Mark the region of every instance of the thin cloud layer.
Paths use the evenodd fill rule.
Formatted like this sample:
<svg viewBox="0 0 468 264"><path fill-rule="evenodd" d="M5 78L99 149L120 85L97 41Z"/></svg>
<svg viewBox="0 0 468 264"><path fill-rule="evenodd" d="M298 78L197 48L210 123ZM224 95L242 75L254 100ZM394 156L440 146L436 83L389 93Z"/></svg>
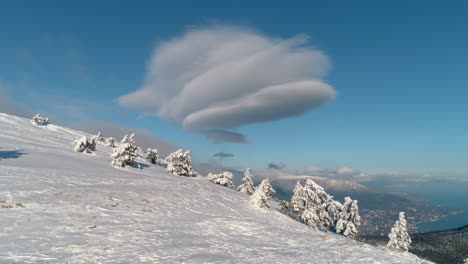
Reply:
<svg viewBox="0 0 468 264"><path fill-rule="evenodd" d="M214 154L213 157L218 158L220 160L222 160L226 158L230 158L234 157L234 154L222 152L218 152Z"/></svg>
<svg viewBox="0 0 468 264"><path fill-rule="evenodd" d="M161 44L155 49L147 67L147 73L142 86L137 90L118 99L122 106L136 109L147 113L154 114L181 125L187 130L203 134L217 143L229 142L240 143L249 143L245 136L233 130L245 125L277 120L301 114L321 105L335 96L335 90L321 80L329 69L329 59L320 51L308 45L308 37L301 35L288 39L272 38L248 29L228 26L215 26L193 29L175 38Z"/></svg>
<svg viewBox="0 0 468 264"><path fill-rule="evenodd" d="M272 162L268 164L267 167L269 169L279 170L283 170L286 166L286 164L281 162Z"/></svg>

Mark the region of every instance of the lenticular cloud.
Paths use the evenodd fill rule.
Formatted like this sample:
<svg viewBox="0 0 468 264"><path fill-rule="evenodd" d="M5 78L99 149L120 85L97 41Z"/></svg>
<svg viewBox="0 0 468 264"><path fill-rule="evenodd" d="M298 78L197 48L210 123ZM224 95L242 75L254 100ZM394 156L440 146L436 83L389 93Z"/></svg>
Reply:
<svg viewBox="0 0 468 264"><path fill-rule="evenodd" d="M272 38L244 28L225 26L192 29L178 37L162 43L155 49L147 66L147 73L142 86L136 91L118 98L121 105L156 115L181 125L188 130L201 133L218 143L227 142L248 143L245 136L233 130L244 125L276 120L300 114L317 107L335 97L335 90L321 80L329 68L328 58L320 51L309 46L307 37L302 35L287 39Z"/></svg>

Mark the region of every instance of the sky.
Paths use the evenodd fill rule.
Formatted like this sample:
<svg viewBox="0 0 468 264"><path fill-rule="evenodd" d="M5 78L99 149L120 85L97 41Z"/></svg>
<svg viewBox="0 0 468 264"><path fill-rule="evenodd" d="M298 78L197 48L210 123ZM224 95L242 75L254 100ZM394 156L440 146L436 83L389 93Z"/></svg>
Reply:
<svg viewBox="0 0 468 264"><path fill-rule="evenodd" d="M22 115L40 112L46 114L52 122L75 127L89 123L136 128L150 132L160 139L184 148L190 148L199 161L217 159L227 166L249 167L263 169L279 165L283 169L295 171L305 167L346 168L369 173L399 173L417 175L468 176L467 104L468 34L466 34L468 2L462 1L209 1L45 1L0 1L0 110Z"/></svg>

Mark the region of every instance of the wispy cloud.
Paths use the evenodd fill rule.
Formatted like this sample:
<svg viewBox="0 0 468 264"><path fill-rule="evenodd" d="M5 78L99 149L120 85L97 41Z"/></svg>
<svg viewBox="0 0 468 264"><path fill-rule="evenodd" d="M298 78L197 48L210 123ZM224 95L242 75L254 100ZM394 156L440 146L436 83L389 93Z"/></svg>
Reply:
<svg viewBox="0 0 468 264"><path fill-rule="evenodd" d="M283 170L286 166L286 164L281 162L272 162L268 164L267 167L269 169L279 170Z"/></svg>
<svg viewBox="0 0 468 264"><path fill-rule="evenodd" d="M220 160L222 160L226 158L230 158L234 157L234 154L222 152L217 152L219 153L216 153L212 156L219 159Z"/></svg>
<svg viewBox="0 0 468 264"><path fill-rule="evenodd" d="M245 136L233 130L244 125L277 120L301 114L321 105L335 96L335 90L321 80L329 69L329 59L320 51L310 46L306 36L301 35L288 39L273 38L249 29L230 26L213 26L192 29L177 37L162 43L155 49L147 67L146 77L142 86L138 90L119 98L121 105L157 115L163 118L179 124L188 130L203 134L218 143L226 142L243 143L249 142Z"/></svg>

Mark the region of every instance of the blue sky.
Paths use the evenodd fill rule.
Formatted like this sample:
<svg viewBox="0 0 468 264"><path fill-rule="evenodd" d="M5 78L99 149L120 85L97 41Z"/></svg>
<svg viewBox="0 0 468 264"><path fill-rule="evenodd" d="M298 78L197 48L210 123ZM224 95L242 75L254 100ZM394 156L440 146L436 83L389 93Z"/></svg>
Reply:
<svg viewBox="0 0 468 264"><path fill-rule="evenodd" d="M402 172L441 175L467 175L468 142L467 101L468 37L466 33L468 2L462 1L326 1L223 1L168 1L164 3L153 1L3 1L0 5L0 89L17 103L35 112L44 112L65 125L91 120L110 122L118 125L148 129L160 137L186 148L191 148L200 160L208 160L216 152L234 153L234 157L223 160L224 164L264 168L269 162L284 162L291 171L304 166L338 167L347 166L370 172ZM320 80L334 88L337 97L308 112L269 122L242 124L235 131L244 134L252 144L214 144L208 139L160 116L143 114L140 110L119 105L119 98L141 88L148 71L146 66L159 43L179 37L190 29L209 27L214 25L229 25L251 30L272 39L289 39L301 33L309 36L308 44L324 53L330 62L330 69Z"/></svg>

